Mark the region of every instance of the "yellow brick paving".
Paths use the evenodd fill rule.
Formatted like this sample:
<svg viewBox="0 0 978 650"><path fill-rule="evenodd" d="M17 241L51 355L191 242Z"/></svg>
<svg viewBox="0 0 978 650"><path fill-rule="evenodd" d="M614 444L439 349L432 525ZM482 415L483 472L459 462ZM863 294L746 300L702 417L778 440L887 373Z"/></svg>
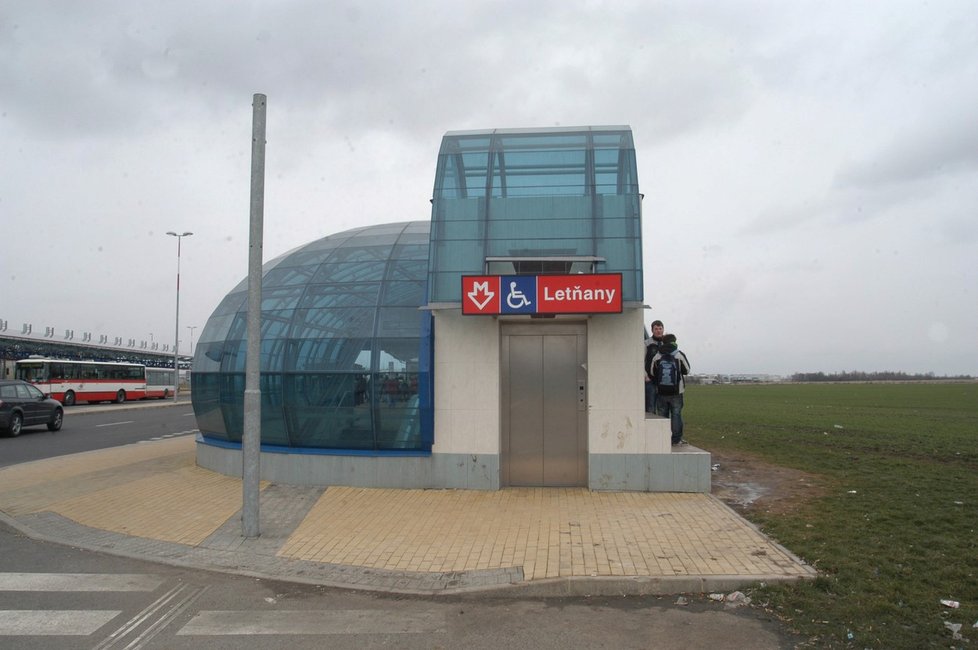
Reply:
<svg viewBox="0 0 978 650"><path fill-rule="evenodd" d="M57 457L0 469L0 510L12 515L46 511L54 512L89 527L145 538L194 545L200 544L241 507L241 480L195 467L193 436Z"/></svg>
<svg viewBox="0 0 978 650"><path fill-rule="evenodd" d="M330 487L278 549L278 557L379 570L440 573L521 567L525 580L584 577L645 577L750 576L811 577L815 572L711 496L700 494L590 492L585 489L510 488L498 491L377 489ZM0 469L0 510L15 517L50 511L85 526L140 538L200 546L241 509L242 481L196 467L193 436L53 458Z"/></svg>
<svg viewBox="0 0 978 650"><path fill-rule="evenodd" d="M495 492L455 490L396 490L332 487L328 489L278 553L283 557L388 570L445 572L522 567L526 580L586 576L650 576L811 575L811 570L711 496L700 494L601 493L580 489L511 488Z"/></svg>

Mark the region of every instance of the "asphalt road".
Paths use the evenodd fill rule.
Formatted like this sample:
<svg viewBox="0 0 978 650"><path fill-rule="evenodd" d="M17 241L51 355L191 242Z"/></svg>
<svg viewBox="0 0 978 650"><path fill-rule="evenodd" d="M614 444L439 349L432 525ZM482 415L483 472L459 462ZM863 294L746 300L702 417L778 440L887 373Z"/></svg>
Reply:
<svg viewBox="0 0 978 650"><path fill-rule="evenodd" d="M13 650L107 649L274 649L329 648L357 650L367 648L562 649L586 648L781 649L794 647L794 641L780 632L777 625L750 608L730 609L704 598L688 598L688 605L676 605L676 597L495 599L489 594L447 598L398 596L348 591L179 568L94 553L29 539L0 523L0 647Z"/></svg>
<svg viewBox="0 0 978 650"><path fill-rule="evenodd" d="M17 438L0 437L0 467L51 457L129 444L141 441L196 433L196 423L190 401L186 398L175 404L171 401L128 402L123 404L83 405L66 408L63 428L57 432L50 432L43 426L27 428Z"/></svg>

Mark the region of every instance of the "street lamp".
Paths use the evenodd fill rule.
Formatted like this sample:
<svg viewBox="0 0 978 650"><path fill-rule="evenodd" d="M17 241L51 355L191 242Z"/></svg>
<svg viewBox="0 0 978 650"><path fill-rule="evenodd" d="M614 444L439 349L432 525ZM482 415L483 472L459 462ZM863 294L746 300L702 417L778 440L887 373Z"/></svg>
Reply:
<svg viewBox="0 0 978 650"><path fill-rule="evenodd" d="M190 331L190 355L193 356L193 341L194 331L199 326L186 326Z"/></svg>
<svg viewBox="0 0 978 650"><path fill-rule="evenodd" d="M178 241L177 262L176 291L176 319L175 332L174 355L174 402L177 401L179 390L179 370L178 361L179 339L179 302L180 282L180 263L181 241L183 237L194 235L192 232L184 232L180 234L169 230L166 235L177 237Z"/></svg>

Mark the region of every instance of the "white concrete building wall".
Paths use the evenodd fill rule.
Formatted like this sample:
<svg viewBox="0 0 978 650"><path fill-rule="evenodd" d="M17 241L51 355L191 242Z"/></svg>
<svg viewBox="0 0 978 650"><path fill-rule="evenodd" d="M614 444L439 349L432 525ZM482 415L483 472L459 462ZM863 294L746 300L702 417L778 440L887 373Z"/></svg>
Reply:
<svg viewBox="0 0 978 650"><path fill-rule="evenodd" d="M498 455L500 451L500 372L499 368L500 342L498 320L494 318L462 316L460 309L435 311L434 325L435 329L434 416L435 434L432 454L480 454Z"/></svg>
<svg viewBox="0 0 978 650"><path fill-rule="evenodd" d="M671 448L668 421L660 418L646 418L644 410L644 349L643 339L644 315L641 309L629 309L620 314L591 316L588 327L589 454L636 454L669 453Z"/></svg>

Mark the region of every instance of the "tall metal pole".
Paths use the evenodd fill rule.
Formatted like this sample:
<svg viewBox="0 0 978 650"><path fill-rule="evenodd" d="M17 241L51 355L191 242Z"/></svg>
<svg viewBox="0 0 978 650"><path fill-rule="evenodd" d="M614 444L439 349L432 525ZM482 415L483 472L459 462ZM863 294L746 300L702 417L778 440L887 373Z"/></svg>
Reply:
<svg viewBox="0 0 978 650"><path fill-rule="evenodd" d="M176 403L178 396L180 383L179 378L178 354L179 346L179 316L180 294L180 272L181 242L183 237L193 235L192 231L180 234L170 231L165 234L176 237L178 241L176 288L176 313L174 353L174 390L173 399Z"/></svg>
<svg viewBox="0 0 978 650"><path fill-rule="evenodd" d="M260 387L260 361L263 213L266 115L266 95L256 93L253 98L253 123L249 246L246 377L244 397L244 426L242 442L242 460L243 492L242 525L243 536L247 538L259 537L260 532L259 519L261 394Z"/></svg>

